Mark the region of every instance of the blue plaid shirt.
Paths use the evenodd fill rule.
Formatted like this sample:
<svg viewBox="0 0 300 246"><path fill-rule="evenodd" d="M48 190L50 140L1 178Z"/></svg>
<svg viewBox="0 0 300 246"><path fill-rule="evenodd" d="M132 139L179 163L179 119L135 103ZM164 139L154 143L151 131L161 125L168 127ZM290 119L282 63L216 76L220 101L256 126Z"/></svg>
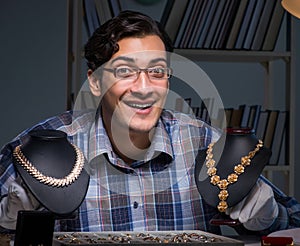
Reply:
<svg viewBox="0 0 300 246"><path fill-rule="evenodd" d="M210 206L203 200L196 187L194 175L195 160L199 149L204 149L212 141L218 140L219 133L200 120L193 119L183 114L164 111L158 121L152 143L142 160L137 161L129 166L115 154L102 122L101 116L92 111L81 113L67 112L44 121L25 131L2 149L0 156L0 179L1 195L7 194L9 183L16 178L16 172L12 163L12 150L25 140L29 131L35 129L58 129L67 133L70 141L78 146L83 152L88 161L85 167L90 175L90 182L86 197L76 213L76 218L59 220L56 226L56 231L130 231L185 230L202 230L220 234L219 227L209 225L210 220L217 212L216 208ZM280 215L268 231L288 228L300 225L299 211L299 205L294 199L286 196L274 187L274 192L280 208Z"/></svg>

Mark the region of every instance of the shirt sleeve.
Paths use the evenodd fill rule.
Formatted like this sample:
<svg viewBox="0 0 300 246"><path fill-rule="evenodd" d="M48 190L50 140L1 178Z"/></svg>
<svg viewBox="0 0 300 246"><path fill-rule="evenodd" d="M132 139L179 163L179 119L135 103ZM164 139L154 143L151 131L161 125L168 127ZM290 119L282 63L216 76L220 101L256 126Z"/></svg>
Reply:
<svg viewBox="0 0 300 246"><path fill-rule="evenodd" d="M11 182L16 179L17 174L13 164L12 156L12 152L14 147L17 146L19 141L15 141L13 142L8 144L4 147L2 149L0 155L0 195L2 200L2 197L7 195L8 191L8 188Z"/></svg>
<svg viewBox="0 0 300 246"><path fill-rule="evenodd" d="M274 222L271 227L262 232L264 234L268 234L274 231L275 231L300 227L300 205L298 201L293 197L288 196L284 193L267 179L265 177L261 176L260 178L265 182L272 187L274 194L275 199L277 202L279 210L279 213L277 218Z"/></svg>

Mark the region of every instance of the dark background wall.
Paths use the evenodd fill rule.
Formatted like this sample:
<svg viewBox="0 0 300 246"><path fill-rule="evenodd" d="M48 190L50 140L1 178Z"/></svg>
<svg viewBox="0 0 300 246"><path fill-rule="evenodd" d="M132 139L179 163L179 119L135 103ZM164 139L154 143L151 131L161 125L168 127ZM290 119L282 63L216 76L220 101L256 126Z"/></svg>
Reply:
<svg viewBox="0 0 300 246"><path fill-rule="evenodd" d="M1 1L0 8L0 105L1 114L0 123L0 146L13 138L21 131L46 118L64 111L66 107L67 53L67 0L53 0L49 1L31 0L23 1L19 0ZM240 104L262 104L264 100L263 78L264 72L263 67L259 64L240 63L200 62L200 66L209 76L215 84L221 96L226 107L235 107ZM166 0L157 1L152 5L143 5L141 1L129 0L122 0L124 7L144 12L159 20ZM283 90L284 74L282 70L282 61L279 61L275 79L275 86L273 90L273 99L270 106L275 109L283 109L285 100ZM295 22L296 48L296 67L300 67L300 20L292 17ZM296 123L300 123L300 99L296 96ZM300 174L300 154L296 154L296 172ZM277 46L280 48L284 45L283 26ZM295 138L300 140L300 131L296 129ZM300 81L299 68L296 74L296 81ZM296 190L296 197L300 199L300 191ZM300 181L295 180L295 187L299 187ZM299 91L299 83L295 89Z"/></svg>

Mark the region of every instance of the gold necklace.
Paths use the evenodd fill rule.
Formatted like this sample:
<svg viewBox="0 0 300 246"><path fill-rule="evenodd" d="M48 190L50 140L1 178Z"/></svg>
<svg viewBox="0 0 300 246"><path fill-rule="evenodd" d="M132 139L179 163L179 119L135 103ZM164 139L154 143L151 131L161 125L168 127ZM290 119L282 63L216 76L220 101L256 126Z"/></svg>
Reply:
<svg viewBox="0 0 300 246"><path fill-rule="evenodd" d="M248 155L241 157L240 163L234 166L234 172L228 175L226 179L221 179L217 174L217 169L215 166L216 162L213 158L213 152L212 154L214 144L216 144L214 142L209 144L208 146L206 159L205 164L207 168L208 168L207 173L211 178L210 183L219 188L220 190L218 197L220 201L217 207L220 212L225 212L228 207L228 205L226 201L229 195L227 188L230 184L237 182L239 175L243 173L245 169L245 167L250 165L251 164L251 160L260 149L263 145L263 143L260 139L259 141L256 145L255 149L249 152Z"/></svg>
<svg viewBox="0 0 300 246"><path fill-rule="evenodd" d="M76 161L73 168L70 173L66 176L62 178L56 178L44 175L32 165L32 164L25 156L21 150L21 145L17 146L13 151L13 155L20 165L31 175L35 178L41 183L51 186L56 187L62 187L67 186L75 181L79 176L82 171L84 164L84 158L83 154L78 147L72 144L73 147L76 153Z"/></svg>

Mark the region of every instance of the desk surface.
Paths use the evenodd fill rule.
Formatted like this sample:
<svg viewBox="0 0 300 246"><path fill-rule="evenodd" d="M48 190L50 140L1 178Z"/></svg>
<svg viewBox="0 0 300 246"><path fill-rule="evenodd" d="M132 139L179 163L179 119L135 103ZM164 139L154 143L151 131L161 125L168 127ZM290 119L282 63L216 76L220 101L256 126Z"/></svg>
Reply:
<svg viewBox="0 0 300 246"><path fill-rule="evenodd" d="M267 236L271 237L291 237L293 238L294 246L300 246L300 228L293 228L295 229L290 229L278 231L272 233ZM244 242L245 246L261 246L260 238L256 236L229 236L235 239L240 240Z"/></svg>
<svg viewBox="0 0 300 246"><path fill-rule="evenodd" d="M299 246L300 244L300 228L294 228L296 229L292 229L279 231L269 234L269 236L278 237L292 237L294 240L294 246ZM225 236L231 238L235 240L238 240L243 242L245 246L261 246L260 237L255 236L251 235L247 236L247 235L242 236L238 236L232 235L234 236ZM11 234L0 234L0 245L3 246L13 246L14 244L12 238L13 240L13 235ZM183 243L186 244L188 243Z"/></svg>

